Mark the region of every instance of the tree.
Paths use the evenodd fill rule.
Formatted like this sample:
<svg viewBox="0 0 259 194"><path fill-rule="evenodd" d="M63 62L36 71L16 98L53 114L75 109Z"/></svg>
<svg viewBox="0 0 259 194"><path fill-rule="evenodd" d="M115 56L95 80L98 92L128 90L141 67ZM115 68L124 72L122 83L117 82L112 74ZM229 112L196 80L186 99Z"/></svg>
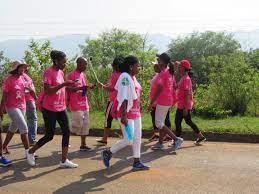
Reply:
<svg viewBox="0 0 259 194"><path fill-rule="evenodd" d="M247 54L246 61L247 59L247 63L258 71L259 69L259 49L253 49L255 50L250 50Z"/></svg>
<svg viewBox="0 0 259 194"><path fill-rule="evenodd" d="M192 66L192 70L197 83L200 84L200 83L204 84L208 83L208 76L210 72L210 65L204 63L207 59L207 57L211 56L215 56L228 55L237 52L241 49L240 43L234 39L232 35L221 32L220 33L207 31L208 32L201 33L195 32L188 36L184 37L179 37L171 42L169 46L169 51L168 51L171 56L173 60L179 60L186 59L190 60Z"/></svg>
<svg viewBox="0 0 259 194"><path fill-rule="evenodd" d="M84 56L89 58L92 57L92 62L94 66L101 65L105 66L112 63L113 59L117 56L121 56L134 55L138 56L140 59L142 64L145 64L150 58L154 59L156 51L152 45L148 44L145 38L141 37L141 35L118 29L115 28L109 31L102 33L98 38L93 40L87 39L84 45L80 45L81 51Z"/></svg>
<svg viewBox="0 0 259 194"><path fill-rule="evenodd" d="M235 115L239 114L244 115L248 108L248 106L251 100L254 100L255 96L256 88L258 88L258 83L256 84L255 76L255 72L253 68L249 67L249 65L245 63L245 59L244 54L240 52L226 56L214 56L215 60L210 60L211 63L214 62L213 66L216 67L217 65L217 70L212 72L209 76L210 80L208 88L208 95L213 99L212 102L214 106L222 108L225 110L231 110L232 114Z"/></svg>
<svg viewBox="0 0 259 194"><path fill-rule="evenodd" d="M51 66L52 62L50 57L50 53L52 49L50 42L51 41L46 41L41 44L33 40L31 40L28 46L28 50L25 51L25 55L24 58L25 62L29 64L29 68L28 73L30 77L31 77L33 81L37 92L39 92L41 91L43 87L42 80L43 73L46 68L50 66Z"/></svg>

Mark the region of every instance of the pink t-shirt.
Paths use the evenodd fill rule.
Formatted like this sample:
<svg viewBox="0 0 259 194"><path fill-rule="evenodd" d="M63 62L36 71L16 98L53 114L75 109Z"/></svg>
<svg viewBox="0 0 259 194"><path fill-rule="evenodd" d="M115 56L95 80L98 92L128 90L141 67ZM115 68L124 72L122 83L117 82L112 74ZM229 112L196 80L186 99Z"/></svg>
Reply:
<svg viewBox="0 0 259 194"><path fill-rule="evenodd" d="M18 76L10 75L4 80L3 87L3 91L8 94L7 98L6 103L5 105L7 109L12 108L18 108L22 110L24 110L26 109L25 90L25 84L23 78L22 80L22 76Z"/></svg>
<svg viewBox="0 0 259 194"><path fill-rule="evenodd" d="M117 95L117 92L114 88L118 79L119 79L121 73L119 72L113 72L109 80L109 88L112 89L109 94L109 101L113 102L115 99Z"/></svg>
<svg viewBox="0 0 259 194"><path fill-rule="evenodd" d="M189 76L187 75L186 75L182 77L179 83L178 92L178 96L177 94L178 100L178 108L180 109L184 109L184 108L188 110L191 110L193 106L193 95L192 86L192 82ZM185 91L187 91L188 89L190 93L189 102L186 108L185 105Z"/></svg>
<svg viewBox="0 0 259 194"><path fill-rule="evenodd" d="M134 81L136 93L137 95L137 99L133 101L133 105L129 112L127 114L127 118L130 119L134 120L140 117L141 117L140 104L141 106L141 96L142 88L138 81L137 81L136 77L132 77L133 81ZM122 113L120 112L122 111L117 111L118 103L118 102L115 97L114 105L112 109L112 116L115 118L121 118Z"/></svg>
<svg viewBox="0 0 259 194"><path fill-rule="evenodd" d="M23 79L25 83L26 88L27 87L29 87L35 90L35 88L32 80L25 72L22 76ZM26 101L35 101L35 100L32 96L29 91L25 89L25 97Z"/></svg>
<svg viewBox="0 0 259 194"><path fill-rule="evenodd" d="M63 111L66 109L65 92L65 87L63 87L55 93L53 94L44 94L43 99L42 107L46 109L54 112L58 112ZM64 74L62 70L57 70L52 67L51 67L44 71L43 80L44 84L47 84L51 86L56 86L61 84L64 83Z"/></svg>
<svg viewBox="0 0 259 194"><path fill-rule="evenodd" d="M68 95L69 101L69 106L71 111L82 111L89 110L89 106L87 96L82 96L82 90L79 90L76 92L69 93L69 97ZM79 80L71 87L79 87L86 86L86 77L84 73L82 71L81 73L75 70L68 74L67 79L68 80L74 81Z"/></svg>
<svg viewBox="0 0 259 194"><path fill-rule="evenodd" d="M159 79L158 77L157 85L161 85L162 86L162 90L158 97L157 102L157 104L164 106L172 106L174 103L175 99L173 99L174 86L175 80L174 76L171 75L168 68L167 68L158 74Z"/></svg>
<svg viewBox="0 0 259 194"><path fill-rule="evenodd" d="M152 79L150 83L150 93L149 97L150 101L151 101L154 95L158 82L159 77L158 74L159 76L158 72ZM157 103L157 101L155 101L152 105L152 107L156 107Z"/></svg>

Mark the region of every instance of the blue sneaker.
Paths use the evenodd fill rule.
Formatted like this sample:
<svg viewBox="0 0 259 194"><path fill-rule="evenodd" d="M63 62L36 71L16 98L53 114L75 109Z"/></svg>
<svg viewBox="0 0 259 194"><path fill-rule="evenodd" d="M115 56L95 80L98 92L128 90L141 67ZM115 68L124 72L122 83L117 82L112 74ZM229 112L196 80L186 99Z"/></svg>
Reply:
<svg viewBox="0 0 259 194"><path fill-rule="evenodd" d="M179 137L177 137L177 139L173 142L172 146L174 151L175 150L176 150L180 148L183 142L183 139Z"/></svg>
<svg viewBox="0 0 259 194"><path fill-rule="evenodd" d="M133 166L132 171L136 171L149 170L150 168L150 166L148 166L140 161L133 164Z"/></svg>
<svg viewBox="0 0 259 194"><path fill-rule="evenodd" d="M9 160L3 156L1 157L0 158L0 166L2 166L6 167L11 165L13 163L11 162L13 161Z"/></svg>
<svg viewBox="0 0 259 194"><path fill-rule="evenodd" d="M112 155L108 150L104 150L103 152L102 150L102 159L104 164L106 168L109 168L110 164L110 160L112 156Z"/></svg>

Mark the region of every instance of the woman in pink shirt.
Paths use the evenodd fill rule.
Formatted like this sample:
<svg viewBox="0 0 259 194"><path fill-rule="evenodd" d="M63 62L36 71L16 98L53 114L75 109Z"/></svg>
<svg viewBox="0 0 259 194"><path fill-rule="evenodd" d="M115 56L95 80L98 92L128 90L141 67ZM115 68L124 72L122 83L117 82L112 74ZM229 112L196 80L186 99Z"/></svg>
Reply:
<svg viewBox="0 0 259 194"><path fill-rule="evenodd" d="M52 50L50 55L53 62L53 66L49 67L44 73L43 77L44 87L44 95L42 98L42 112L45 125L45 136L40 139L29 151L30 155L30 160L35 161L34 154L36 150L37 150L48 142L52 140L54 136L56 127L56 122L58 122L61 128L63 134L62 141L62 158L60 164L60 168L75 168L79 166L67 159L70 133L69 122L68 116L66 111L66 107L65 86L72 86L76 81L64 81L64 75L63 70L65 67L66 61L66 55L61 51Z"/></svg>
<svg viewBox="0 0 259 194"><path fill-rule="evenodd" d="M154 102L157 102L156 110L155 115L155 119L156 127L159 129L160 133L168 134L174 141L173 143L172 141L173 150L175 150L179 148L183 142L183 139L179 137L176 137L174 133L165 125L165 121L167 113L175 101L172 94L174 89L174 77L170 72L168 66L170 62L170 57L165 53L164 53L158 56L158 63L161 69L161 71L158 76L158 83L156 89L148 107L148 111L150 111L152 107ZM156 145L156 149L163 149L163 145L161 141Z"/></svg>
<svg viewBox="0 0 259 194"><path fill-rule="evenodd" d="M146 165L140 161L141 145L142 128L140 106L140 98L142 89L135 76L139 73L139 62L137 58L133 56L127 56L121 65L120 69L122 73L119 78L114 88L118 91L114 106L117 109L112 109L118 111L114 114L118 120L119 120L123 135L123 139L119 141L110 148L102 152L102 157L104 165L108 168L110 165L110 160L113 154L127 146L127 145L132 144L133 154L134 159L133 166L132 170L136 171L141 170L148 170L149 166Z"/></svg>
<svg viewBox="0 0 259 194"><path fill-rule="evenodd" d="M121 57L116 57L113 61L112 65L113 71L108 83L104 85L105 84L100 83L99 86L109 92L109 101L108 101L105 113L104 130L103 138L96 141L98 142L98 143L106 145L107 143L107 139L109 135L109 132L112 126L112 124L113 118L111 113L115 98L116 98L117 92L114 88L117 81L120 76L119 67L122 63L123 62L123 58Z"/></svg>
<svg viewBox="0 0 259 194"><path fill-rule="evenodd" d="M12 65L12 70L9 76L4 80L3 89L3 94L1 102L0 111L0 117L3 117L4 110L6 110L8 114L12 121L10 125L7 133L5 142L8 143L11 139L18 128L20 133L22 142L24 146L26 158L28 163L33 166L36 163L30 160L29 148L28 131L28 127L24 116L26 109L26 104L25 91L26 89L35 95L35 93L33 89L26 87L25 83L22 77L24 72L27 65L19 61L15 61Z"/></svg>
<svg viewBox="0 0 259 194"><path fill-rule="evenodd" d="M200 131L195 123L194 124L191 118L191 110L193 106L193 98L192 83L191 79L188 74L190 70L190 62L187 60L182 60L181 62L177 61L179 71L181 78L178 88L178 92L177 97L178 95L178 101L176 114L175 119L176 133L177 137L181 136L182 129L181 124L183 119L185 120L186 124L190 126L196 134L197 135L197 139L195 143L198 144L206 140L206 139Z"/></svg>
<svg viewBox="0 0 259 194"><path fill-rule="evenodd" d="M167 136L163 136L163 134L158 132L160 131L158 129L156 126L155 121L155 115L157 103L157 101L153 103L150 113L151 115L153 127L154 133L150 139L148 140L151 141L157 140L160 138L159 142L168 141L166 140L171 140L170 136L166 135ZM158 63L155 63L154 66L154 70L156 73L155 75L150 82L150 91L149 100L152 100L153 97L158 83L158 80L159 76L158 76L161 71L160 67L159 67ZM171 128L170 115L170 110L169 110L166 116L165 123L166 126L170 128Z"/></svg>

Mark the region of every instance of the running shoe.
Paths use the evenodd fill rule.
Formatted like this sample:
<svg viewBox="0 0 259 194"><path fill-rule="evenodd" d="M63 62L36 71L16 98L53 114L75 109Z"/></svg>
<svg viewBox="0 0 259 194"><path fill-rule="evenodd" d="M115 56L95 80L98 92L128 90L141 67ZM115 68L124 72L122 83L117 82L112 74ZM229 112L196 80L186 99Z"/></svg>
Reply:
<svg viewBox="0 0 259 194"><path fill-rule="evenodd" d="M85 145L81 146L80 147L80 151L90 151L91 149L89 146Z"/></svg>
<svg viewBox="0 0 259 194"><path fill-rule="evenodd" d="M102 139L97 139L96 141L101 144L103 145L107 145L107 141L105 141Z"/></svg>
<svg viewBox="0 0 259 194"><path fill-rule="evenodd" d="M67 159L66 160L63 164L63 162L60 162L60 168L77 168L78 166L78 164L76 164L71 161Z"/></svg>
<svg viewBox="0 0 259 194"><path fill-rule="evenodd" d="M133 166L132 171L136 171L149 170L150 168L151 167L147 165L140 161L139 161L133 164Z"/></svg>
<svg viewBox="0 0 259 194"><path fill-rule="evenodd" d="M180 148L183 142L183 139L179 137L177 137L177 138L172 144L173 150L176 150Z"/></svg>
<svg viewBox="0 0 259 194"><path fill-rule="evenodd" d="M197 138L197 140L195 142L196 145L198 145L203 142L207 140L206 139L203 135L203 137Z"/></svg>
<svg viewBox="0 0 259 194"><path fill-rule="evenodd" d="M35 166L35 160L34 153L32 154L29 153L29 150L26 150L25 153L27 161L30 166Z"/></svg>
<svg viewBox="0 0 259 194"><path fill-rule="evenodd" d="M11 162L13 161L9 160L3 156L1 157L0 158L0 166L2 166L6 167L11 165L13 163Z"/></svg>
<svg viewBox="0 0 259 194"><path fill-rule="evenodd" d="M112 154L109 150L105 150L103 151L102 152L102 159L104 164L106 168L109 168L110 164L110 160L112 156Z"/></svg>

